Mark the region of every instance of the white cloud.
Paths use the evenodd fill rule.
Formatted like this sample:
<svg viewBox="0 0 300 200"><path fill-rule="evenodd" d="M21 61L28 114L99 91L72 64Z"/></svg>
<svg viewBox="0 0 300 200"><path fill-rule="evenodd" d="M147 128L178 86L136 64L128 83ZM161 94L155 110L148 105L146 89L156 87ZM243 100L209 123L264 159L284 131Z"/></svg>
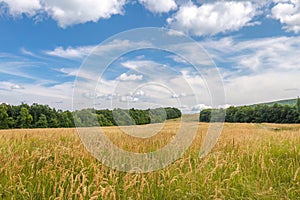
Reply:
<svg viewBox="0 0 300 200"><path fill-rule="evenodd" d="M165 64L161 63L151 60L130 60L122 63L120 64L124 67L130 69L130 71L137 72L141 74L145 77L152 79L157 78L158 76L158 74L161 79L166 79L171 75L169 70L171 67Z"/></svg>
<svg viewBox="0 0 300 200"><path fill-rule="evenodd" d="M81 47L69 47L64 49L63 47L58 47L56 48L52 51L45 51L46 54L52 56L60 57L70 59L82 58L90 54L95 47L96 46L85 46Z"/></svg>
<svg viewBox="0 0 300 200"><path fill-rule="evenodd" d="M197 112L198 113L202 110L212 108L211 106L208 106L204 104L199 104L194 106L190 109L191 111L196 113Z"/></svg>
<svg viewBox="0 0 300 200"><path fill-rule="evenodd" d="M166 19L170 27L179 30L195 35L199 36L206 35L213 35L222 32L235 31L240 29L245 26L254 25L250 22L257 13L255 5L249 1L245 1L241 2L237 1L218 1L216 2L203 4L199 7L193 3L189 3L181 6L176 14L170 18Z"/></svg>
<svg viewBox="0 0 300 200"><path fill-rule="evenodd" d="M92 45L73 47L69 47L65 48L60 46L55 48L54 50L47 50L43 52L46 54L52 56L70 59L81 59L85 57L90 55L95 57L95 59L102 57L108 57L116 51L121 51L128 48L137 48L147 46L151 45L149 44L151 43L140 41L142 42L137 42L126 40L122 40L116 39L104 44L96 45ZM100 60L97 61L100 62Z"/></svg>
<svg viewBox="0 0 300 200"><path fill-rule="evenodd" d="M132 70L143 70L151 68L156 68L163 67L164 65L160 63L158 63L152 60L128 60L130 61L123 62L120 64L124 67Z"/></svg>
<svg viewBox="0 0 300 200"><path fill-rule="evenodd" d="M64 68L62 68L58 70L60 72L66 75L67 76L75 76L76 77L78 75L79 69Z"/></svg>
<svg viewBox="0 0 300 200"><path fill-rule="evenodd" d="M236 41L231 38L224 38L220 40L212 40L201 43L215 59L224 62L229 62L233 63L233 68L243 71L250 71L253 73L261 73L262 71L273 70L279 71L286 70L295 70L299 69L299 61L298 56L300 53L300 37L276 37L272 38L266 38L244 41Z"/></svg>
<svg viewBox="0 0 300 200"><path fill-rule="evenodd" d="M22 48L20 50L22 54L27 55L34 57L36 56L33 52L26 50L28 49Z"/></svg>
<svg viewBox="0 0 300 200"><path fill-rule="evenodd" d="M17 16L23 14L23 13L32 16L41 13L45 13L53 18L57 22L59 26L64 28L71 25L89 22L96 22L101 19L109 19L112 15L123 14L123 7L127 0L101 0L101 3L97 0L76 1L72 0L62 0L64 1L56 0L18 0L20 1L12 0L1 0L7 4L9 10L9 14L13 16Z"/></svg>
<svg viewBox="0 0 300 200"><path fill-rule="evenodd" d="M24 13L30 16L31 16L35 15L38 10L42 8L41 3L40 5L40 0L18 0L20 1L12 0L1 0L0 3L3 2L8 6L9 12L11 15L15 16L19 16Z"/></svg>
<svg viewBox="0 0 300 200"><path fill-rule="evenodd" d="M138 102L139 100L139 98L130 96L121 96L119 100L121 101L119 102Z"/></svg>
<svg viewBox="0 0 300 200"><path fill-rule="evenodd" d="M140 3L144 5L147 9L154 13L160 13L169 12L169 11L177 9L177 5L175 1L173 0L143 0L139 0Z"/></svg>
<svg viewBox="0 0 300 200"><path fill-rule="evenodd" d="M188 95L185 93L178 94L174 93L173 95L172 93L172 98L176 98L174 99L185 97Z"/></svg>
<svg viewBox="0 0 300 200"><path fill-rule="evenodd" d="M139 91L135 92L134 96L136 96L141 97L146 95L144 91L142 90L137 90Z"/></svg>
<svg viewBox="0 0 300 200"><path fill-rule="evenodd" d="M286 31L298 33L300 32L300 0L289 0L281 1L283 0L278 1L278 0L274 2L278 3L272 8L272 16L274 19L278 19L284 25L283 27Z"/></svg>
<svg viewBox="0 0 300 200"><path fill-rule="evenodd" d="M295 98L299 95L299 91L300 79L299 81L300 74L300 70L292 71L269 71L263 72L259 74L255 74L240 76L233 77L227 80L225 85L228 103L235 105L241 105L272 101L277 100L284 99ZM298 90L287 90L290 88L298 88Z"/></svg>
<svg viewBox="0 0 300 200"><path fill-rule="evenodd" d="M238 105L251 104L261 102L265 102L280 99L295 98L299 95L300 87L300 68L299 64L300 44L300 37L277 37L273 38L267 38L244 41L237 41L232 38L224 38L220 40L202 42L203 45L216 61L226 66L221 69L224 79L224 85L226 92L227 100L229 104ZM289 89L293 87L293 91Z"/></svg>
<svg viewBox="0 0 300 200"><path fill-rule="evenodd" d="M35 61L29 60L23 57L13 55L9 54L4 54L0 53L0 74L15 76L15 77L29 79L36 81L41 81L41 78L37 76L35 76L31 73L26 73L26 68L38 67L39 66L44 65L44 63L42 62Z"/></svg>
<svg viewBox="0 0 300 200"><path fill-rule="evenodd" d="M177 55L172 55L167 57L171 58L174 62L175 62L183 64L188 64L188 61L187 61L181 57L180 57Z"/></svg>
<svg viewBox="0 0 300 200"><path fill-rule="evenodd" d="M125 73L121 74L117 79L117 80L124 81L134 81L141 80L143 79L143 75L139 75L133 74L128 75Z"/></svg>
<svg viewBox="0 0 300 200"><path fill-rule="evenodd" d="M101 0L101 3L97 0L90 0L80 1L66 0L62 1L58 0L43 0L44 9L50 16L58 22L59 26L64 27L75 24L83 23L91 21L96 23L100 18L106 19L111 17L112 15L121 14L123 13L123 7L126 1L124 0Z"/></svg>
<svg viewBox="0 0 300 200"><path fill-rule="evenodd" d="M149 63L145 63L148 61L128 61L126 62L121 63L122 66L126 68L135 70L136 69L140 67L138 66L143 66Z"/></svg>
<svg viewBox="0 0 300 200"><path fill-rule="evenodd" d="M9 82L7 82L3 81L5 82L0 82L0 89L9 90L16 90L25 89L24 87L18 84L13 83Z"/></svg>
<svg viewBox="0 0 300 200"><path fill-rule="evenodd" d="M1 101L6 102L10 104L17 105L21 104L23 102L30 104L35 103L45 104L49 105L58 109L66 109L70 110L71 108L73 83L67 82L62 83L54 85L50 87L44 86L45 85L27 83L22 85L14 83L8 82L0 82L0 89Z"/></svg>
<svg viewBox="0 0 300 200"><path fill-rule="evenodd" d="M10 88L13 90L16 89L24 89L24 87L20 85L16 84L13 84L13 86L12 84Z"/></svg>
<svg viewBox="0 0 300 200"><path fill-rule="evenodd" d="M139 70L146 70L153 69L158 70L161 66L161 68L167 66L165 65L152 60L128 60L130 61L123 62L120 64L124 67L129 69L138 71Z"/></svg>

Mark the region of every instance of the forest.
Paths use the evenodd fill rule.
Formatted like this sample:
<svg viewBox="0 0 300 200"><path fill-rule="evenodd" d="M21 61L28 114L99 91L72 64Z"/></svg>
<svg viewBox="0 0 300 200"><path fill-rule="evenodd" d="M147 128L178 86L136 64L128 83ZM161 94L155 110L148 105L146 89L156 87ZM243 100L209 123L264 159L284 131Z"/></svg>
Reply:
<svg viewBox="0 0 300 200"><path fill-rule="evenodd" d="M226 109L206 109L201 111L199 119L200 122L218 122L223 121L227 122L236 123L300 123L300 99L298 98L296 105L286 105L276 104L272 105L260 104L252 106L244 106L236 107L232 106Z"/></svg>
<svg viewBox="0 0 300 200"><path fill-rule="evenodd" d="M181 117L181 111L176 108L162 108L142 110L134 109L134 108L127 110L120 109L108 110L82 109L83 110L73 112L69 111L57 110L55 108L51 108L47 105L42 105L35 103L31 105L25 104L24 103L20 105L16 105L0 104L0 129L33 128L55 128L80 127L105 126L113 126L120 125L118 126L133 125L140 125L152 123L160 123L169 119L173 119Z"/></svg>

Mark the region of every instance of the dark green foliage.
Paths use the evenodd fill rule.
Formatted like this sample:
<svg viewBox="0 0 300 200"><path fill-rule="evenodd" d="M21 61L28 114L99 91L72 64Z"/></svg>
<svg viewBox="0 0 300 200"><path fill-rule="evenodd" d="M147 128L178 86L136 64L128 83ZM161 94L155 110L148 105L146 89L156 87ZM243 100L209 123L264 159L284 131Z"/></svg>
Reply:
<svg viewBox="0 0 300 200"><path fill-rule="evenodd" d="M150 123L160 123L164 122L167 118L167 114L166 109L160 108L156 108L158 109L152 109L150 110L149 108L148 112L149 112ZM176 117L179 118L179 117L180 116Z"/></svg>
<svg viewBox="0 0 300 200"><path fill-rule="evenodd" d="M96 126L122 126L141 125L153 123L160 123L165 121L165 120L178 118L181 117L181 111L176 108L161 108L142 110L132 108L128 110L124 109L114 109L113 111L109 110L102 110L86 109L79 111L74 111L74 119L77 126L91 127Z"/></svg>
<svg viewBox="0 0 300 200"><path fill-rule="evenodd" d="M75 125L81 127L88 127L99 126L99 124L97 118L97 114L96 114L94 109L82 109L84 110L76 111L74 113L74 117Z"/></svg>
<svg viewBox="0 0 300 200"><path fill-rule="evenodd" d="M15 106L3 104L0 107L0 118L7 115L9 117L4 120L0 120L3 121L3 124L0 124L0 129L11 128L11 129L16 128L45 128L70 127L74 127L73 114L69 111L60 111L62 110L57 111L51 108L47 105L40 105L35 103L30 106L26 104L22 104L18 106Z"/></svg>
<svg viewBox="0 0 300 200"><path fill-rule="evenodd" d="M20 112L19 116L17 117L17 121L18 125L16 125L20 128L31 128L32 126L33 117L32 116L29 112L29 109L28 111L27 106L22 106Z"/></svg>
<svg viewBox="0 0 300 200"><path fill-rule="evenodd" d="M299 119L300 114L298 111L297 106L284 105L278 104L276 103L271 106L265 104L261 104L254 106L249 106L233 107L233 106L226 109L226 114L225 121L234 123L238 122L239 123L264 123L262 122L271 123L300 123L300 117ZM222 117L218 118L218 113L225 113L224 109L206 109L201 111L199 120L202 122L207 122L222 121ZM213 120L211 116L217 116ZM211 113L214 112L214 115Z"/></svg>
<svg viewBox="0 0 300 200"><path fill-rule="evenodd" d="M36 127L39 128L47 128L48 126L48 124L47 119L45 114L41 114L38 121L36 123Z"/></svg>
<svg viewBox="0 0 300 200"><path fill-rule="evenodd" d="M298 96L296 105L297 107L298 113L300 113L300 98Z"/></svg>
<svg viewBox="0 0 300 200"><path fill-rule="evenodd" d="M115 109L112 111L115 124L116 125L122 126L135 125L140 125L154 123L161 123L165 121L165 120L172 119L180 118L181 116L181 112L179 109L175 108L171 108L167 107L169 108L161 108L142 110L135 109L133 108L129 110Z"/></svg>
<svg viewBox="0 0 300 200"><path fill-rule="evenodd" d="M206 109L202 111L200 115L200 119L198 119L202 122L221 122L225 121L225 118L226 110L222 109Z"/></svg>
<svg viewBox="0 0 300 200"><path fill-rule="evenodd" d="M212 109L204 109L206 110L202 110L200 114L200 119L199 117L200 122L210 122L211 117L211 113Z"/></svg>
<svg viewBox="0 0 300 200"><path fill-rule="evenodd" d="M165 108L166 113L167 115L167 119L171 119L180 118L181 116L181 112L180 110L176 108L172 108L168 107L169 108Z"/></svg>
<svg viewBox="0 0 300 200"><path fill-rule="evenodd" d="M132 119L134 123L132 123L138 125L149 124L150 122L149 111L145 110L137 110L133 108L129 110L129 114L131 119Z"/></svg>
<svg viewBox="0 0 300 200"><path fill-rule="evenodd" d="M181 113L179 109L175 108L162 108L142 110L134 109L134 108L127 110L121 109L107 110L83 109L79 111L74 111L74 112L58 110L51 108L47 105L40 105L35 103L30 106L26 104L15 106L3 104L0 105L0 129L17 128L58 128L75 127L75 125L79 127L109 126L120 125L118 126L136 125L140 125L152 123L161 123L168 119L172 119L181 117Z"/></svg>
<svg viewBox="0 0 300 200"><path fill-rule="evenodd" d="M107 110L96 110L96 113L98 117L99 125L102 126L112 126L117 125L117 124L114 119L113 112L111 110L105 109Z"/></svg>
<svg viewBox="0 0 300 200"><path fill-rule="evenodd" d="M9 117L7 113L7 108L5 104L1 104L3 105L0 105L0 129L5 129L9 128Z"/></svg>
<svg viewBox="0 0 300 200"><path fill-rule="evenodd" d="M111 121L102 114L98 114L100 115L97 115L98 123L99 121L99 126L113 126L114 125L112 121Z"/></svg>
<svg viewBox="0 0 300 200"><path fill-rule="evenodd" d="M74 120L73 121L73 116L72 112L68 111L64 111L64 112L60 110L58 112L58 119L60 123L60 127L75 127Z"/></svg>
<svg viewBox="0 0 300 200"><path fill-rule="evenodd" d="M137 117L135 111L136 110L127 111L129 110L118 109L114 109L113 112L113 116L118 126L125 126L136 125L135 120L137 120ZM135 117L136 119L134 119Z"/></svg>

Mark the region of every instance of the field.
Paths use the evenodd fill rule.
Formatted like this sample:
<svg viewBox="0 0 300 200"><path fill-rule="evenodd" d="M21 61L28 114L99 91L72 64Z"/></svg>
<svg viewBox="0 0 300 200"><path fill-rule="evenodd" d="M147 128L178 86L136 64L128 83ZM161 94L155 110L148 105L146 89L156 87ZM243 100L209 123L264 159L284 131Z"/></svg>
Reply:
<svg viewBox="0 0 300 200"><path fill-rule="evenodd" d="M199 126L198 132L192 145L186 152L183 157L164 169L148 173L129 173L113 170L103 165L88 153L82 144L75 129L46 129L6 130L0 131L0 199L300 199L300 125L254 124L225 124L222 134L212 152L204 158L199 157L200 148L209 124L193 122L192 120L184 122L190 126ZM144 152L156 150L167 144L176 133L178 122L175 120L167 122L159 134L145 140L135 138L122 134L117 127L104 128L105 134L117 145L126 150L134 152Z"/></svg>

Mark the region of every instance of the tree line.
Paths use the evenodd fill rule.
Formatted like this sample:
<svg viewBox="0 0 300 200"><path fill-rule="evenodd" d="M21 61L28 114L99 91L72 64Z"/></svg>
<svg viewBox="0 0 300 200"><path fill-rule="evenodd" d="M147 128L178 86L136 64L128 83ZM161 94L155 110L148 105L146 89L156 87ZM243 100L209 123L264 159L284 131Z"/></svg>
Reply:
<svg viewBox="0 0 300 200"><path fill-rule="evenodd" d="M199 119L200 122L217 122L222 121L236 123L300 123L300 99L298 98L296 105L282 105L276 103L270 106L270 105L261 104L253 106L244 106L236 107L232 106L226 109L206 109L201 111Z"/></svg>
<svg viewBox="0 0 300 200"><path fill-rule="evenodd" d="M24 103L20 105L16 105L0 104L0 129L32 128L69 128L77 126L78 127L104 126L140 125L152 123L158 123L163 122L168 119L172 119L181 117L181 113L179 109L175 108L162 108L142 110L134 109L134 108L127 110L120 109L108 110L85 109L73 112L69 111L57 110L55 108L51 108L47 105L34 104L30 105Z"/></svg>
<svg viewBox="0 0 300 200"><path fill-rule="evenodd" d="M123 109L105 110L85 109L78 111L74 111L74 121L77 126L81 127L104 126L120 126L141 125L153 123L161 123L169 119L173 119L180 118L182 114L180 110L176 108L166 107L168 108L161 108L142 110L132 108L128 110Z"/></svg>

